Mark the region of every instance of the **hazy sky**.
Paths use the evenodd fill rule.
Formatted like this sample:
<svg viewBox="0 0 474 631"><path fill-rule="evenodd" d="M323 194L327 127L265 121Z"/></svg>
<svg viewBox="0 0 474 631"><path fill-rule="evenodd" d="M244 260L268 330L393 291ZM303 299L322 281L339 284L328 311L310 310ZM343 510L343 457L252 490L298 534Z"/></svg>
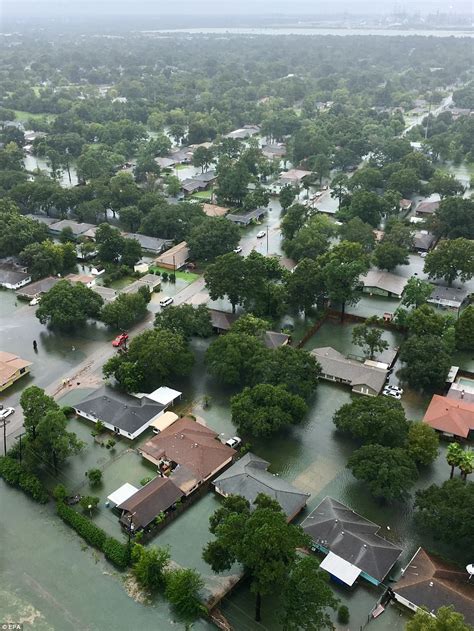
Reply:
<svg viewBox="0 0 474 631"><path fill-rule="evenodd" d="M54 15L108 13L130 13L134 14L149 13L172 15L181 14L263 14L334 13L346 11L352 13L392 13L395 7L410 12L433 12L437 11L467 13L473 10L473 0L179 0L179 2L169 2L165 0L0 0L0 10L5 17L11 15Z"/></svg>

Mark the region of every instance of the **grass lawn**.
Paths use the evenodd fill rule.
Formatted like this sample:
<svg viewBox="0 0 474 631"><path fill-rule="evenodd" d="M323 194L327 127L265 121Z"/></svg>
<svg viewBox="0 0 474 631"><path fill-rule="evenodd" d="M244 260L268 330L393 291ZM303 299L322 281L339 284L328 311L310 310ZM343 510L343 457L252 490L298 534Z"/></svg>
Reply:
<svg viewBox="0 0 474 631"><path fill-rule="evenodd" d="M192 200L193 199L204 200L211 199L213 194L213 189L210 190L200 191L191 195Z"/></svg>
<svg viewBox="0 0 474 631"><path fill-rule="evenodd" d="M31 113L26 111L14 110L15 114L15 118L18 120L25 121L30 119L37 120L45 119L48 120L55 118L56 114L43 113L37 114L39 113Z"/></svg>
<svg viewBox="0 0 474 631"><path fill-rule="evenodd" d="M180 279L190 283L198 279L200 275L192 272L184 271L176 271L175 274L177 279ZM152 273L160 272L161 275L164 271L168 274L173 273L172 270L168 270L164 268L158 267L150 267L149 272Z"/></svg>
<svg viewBox="0 0 474 631"><path fill-rule="evenodd" d="M116 290L122 289L130 284L136 280L138 280L134 277L128 276L126 276L110 283L109 287Z"/></svg>
<svg viewBox="0 0 474 631"><path fill-rule="evenodd" d="M173 167L177 170L181 170L189 168L189 167L193 165L187 164L178 164Z"/></svg>

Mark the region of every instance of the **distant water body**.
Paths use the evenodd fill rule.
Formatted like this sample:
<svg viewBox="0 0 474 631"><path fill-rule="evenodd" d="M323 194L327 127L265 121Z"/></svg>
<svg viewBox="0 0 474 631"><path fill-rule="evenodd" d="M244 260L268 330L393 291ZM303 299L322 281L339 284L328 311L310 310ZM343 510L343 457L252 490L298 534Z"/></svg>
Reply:
<svg viewBox="0 0 474 631"><path fill-rule="evenodd" d="M260 28L249 28L231 27L227 28L219 27L196 27L198 28L174 29L168 29L146 30L141 32L145 34L202 34L231 35L304 35L308 36L321 35L333 35L342 36L361 35L398 36L422 36L445 37L474 37L474 30L425 30L421 29L405 30L398 29L354 28L308 28L304 27Z"/></svg>

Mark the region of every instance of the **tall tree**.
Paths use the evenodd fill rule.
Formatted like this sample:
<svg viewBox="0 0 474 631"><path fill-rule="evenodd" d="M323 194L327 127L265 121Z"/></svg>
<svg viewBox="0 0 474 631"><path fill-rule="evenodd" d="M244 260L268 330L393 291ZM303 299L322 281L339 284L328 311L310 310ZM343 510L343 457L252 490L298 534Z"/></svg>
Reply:
<svg viewBox="0 0 474 631"><path fill-rule="evenodd" d="M439 452L439 440L438 435L434 429L425 423L417 422L410 423L406 447L408 453L415 463L420 466L427 466L433 463Z"/></svg>
<svg viewBox="0 0 474 631"><path fill-rule="evenodd" d="M435 249L429 252L425 260L424 272L431 278L444 278L450 287L454 280L459 277L462 282L465 282L474 276L474 242L464 238L459 238L452 240L442 241Z"/></svg>
<svg viewBox="0 0 474 631"><path fill-rule="evenodd" d="M461 349L470 350L474 349L474 306L469 304L461 313L455 325L456 343L457 348Z"/></svg>
<svg viewBox="0 0 474 631"><path fill-rule="evenodd" d="M402 301L402 304L408 307L414 307L415 309L426 303L433 290L433 286L431 284L416 277L412 276L408 281L406 285Z"/></svg>
<svg viewBox="0 0 474 631"><path fill-rule="evenodd" d="M325 294L325 286L324 277L320 265L315 261L309 258L303 258L287 279L286 283L288 306L292 309L305 312L305 317L316 303L322 300Z"/></svg>
<svg viewBox="0 0 474 631"><path fill-rule="evenodd" d="M464 617L461 613L456 612L452 606L444 606L439 608L434 616L429 612L422 609L418 609L413 618L407 622L405 629L409 631L472 631L472 626L465 622Z"/></svg>
<svg viewBox="0 0 474 631"><path fill-rule="evenodd" d="M218 337L209 347L206 353L206 362L209 372L220 381L229 385L254 385L261 374L262 367L267 358L268 352L261 339L249 334L229 332L225 335Z"/></svg>
<svg viewBox="0 0 474 631"><path fill-rule="evenodd" d="M236 306L243 303L247 294L246 272L247 266L244 258L235 253L231 252L217 257L214 263L210 264L207 268L204 274L207 289L212 300L222 299L227 296L232 306L233 313L235 312Z"/></svg>
<svg viewBox="0 0 474 631"><path fill-rule="evenodd" d="M463 454L463 450L459 443L454 442L449 444L446 453L446 459L448 464L451 468L450 479L452 479L454 475L455 468L459 467L462 460Z"/></svg>
<svg viewBox="0 0 474 631"><path fill-rule="evenodd" d="M238 226L227 219L223 217L217 218L207 218L197 225L193 227L189 235L188 240L191 256L197 259L207 261L214 261L217 257L230 252L236 248L240 239L240 232Z"/></svg>
<svg viewBox="0 0 474 631"><path fill-rule="evenodd" d="M428 335L422 336L414 335L410 335L408 339L403 343L400 352L400 358L405 364L400 371L399 374L402 380L407 382L413 388L429 392L435 390L443 388L452 362L450 353L440 338L434 335Z"/></svg>
<svg viewBox="0 0 474 631"><path fill-rule="evenodd" d="M63 412L59 410L50 409L38 423L35 431L36 435L34 440L31 439L26 442L25 460L33 464L37 469L44 464L51 466L56 473L69 456L79 452L86 444L78 439L75 433L67 431L67 420Z"/></svg>
<svg viewBox="0 0 474 631"><path fill-rule="evenodd" d="M352 342L356 345L366 349L365 354L372 360L374 359L376 353L380 353L389 348L388 342L382 338L383 332L379 329L375 328L375 323L369 319L363 324L355 325L352 332Z"/></svg>
<svg viewBox="0 0 474 631"><path fill-rule="evenodd" d="M36 312L36 316L42 324L46 324L52 328L62 330L70 330L84 326L89 318L99 318L103 301L101 297L81 283L72 284L65 279L59 282L43 295L41 302Z"/></svg>
<svg viewBox="0 0 474 631"><path fill-rule="evenodd" d="M205 338L211 336L213 332L209 311L205 305L201 305L197 307L189 304L184 304L177 306L172 306L156 314L155 319L155 326L159 328L165 328L181 335L186 339L196 336Z"/></svg>
<svg viewBox="0 0 474 631"><path fill-rule="evenodd" d="M103 307L100 318L106 324L110 327L119 330L127 330L134 324L139 321L144 319L147 313L147 303L144 297L139 293L133 293L131 294L120 294L114 301L107 304Z"/></svg>
<svg viewBox="0 0 474 631"><path fill-rule="evenodd" d="M34 385L23 390L20 399L20 404L23 410L24 426L28 436L34 440L36 437L36 428L38 424L46 414L47 412L59 410L59 406L53 398L45 394L44 390Z"/></svg>

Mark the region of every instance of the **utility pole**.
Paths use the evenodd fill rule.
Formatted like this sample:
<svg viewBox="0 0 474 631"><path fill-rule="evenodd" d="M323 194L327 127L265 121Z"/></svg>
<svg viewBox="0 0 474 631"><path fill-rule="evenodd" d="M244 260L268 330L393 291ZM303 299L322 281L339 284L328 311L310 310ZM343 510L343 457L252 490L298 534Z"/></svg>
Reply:
<svg viewBox="0 0 474 631"><path fill-rule="evenodd" d="M430 93L429 102L429 108L428 113L426 126L425 131L425 141L427 140L428 134L429 123L429 119L431 112L432 97Z"/></svg>
<svg viewBox="0 0 474 631"><path fill-rule="evenodd" d="M269 243L268 226L268 222L266 225L266 252L268 256L269 248Z"/></svg>
<svg viewBox="0 0 474 631"><path fill-rule="evenodd" d="M19 439L19 459L20 465L22 462L22 436L23 436L27 433L25 432L21 433L15 438Z"/></svg>
<svg viewBox="0 0 474 631"><path fill-rule="evenodd" d="M6 432L6 428L7 424L9 424L10 421L5 418L0 421L2 424L3 422L3 429L4 449L4 456L8 455L7 454Z"/></svg>

